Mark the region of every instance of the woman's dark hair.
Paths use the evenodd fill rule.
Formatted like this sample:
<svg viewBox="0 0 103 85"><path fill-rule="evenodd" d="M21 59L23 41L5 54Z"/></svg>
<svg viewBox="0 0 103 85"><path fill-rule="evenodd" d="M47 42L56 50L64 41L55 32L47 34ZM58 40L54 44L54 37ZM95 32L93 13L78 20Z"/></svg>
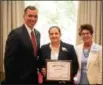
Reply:
<svg viewBox="0 0 103 85"><path fill-rule="evenodd" d="M57 26L53 26L49 28L48 33L50 33L50 30L53 28L57 28L60 34L61 34L61 31L59 27Z"/></svg>
<svg viewBox="0 0 103 85"><path fill-rule="evenodd" d="M81 37L81 32L84 30L88 30L91 34L92 36L93 32L93 28L92 25L88 24L85 24L81 25L79 30L79 34Z"/></svg>

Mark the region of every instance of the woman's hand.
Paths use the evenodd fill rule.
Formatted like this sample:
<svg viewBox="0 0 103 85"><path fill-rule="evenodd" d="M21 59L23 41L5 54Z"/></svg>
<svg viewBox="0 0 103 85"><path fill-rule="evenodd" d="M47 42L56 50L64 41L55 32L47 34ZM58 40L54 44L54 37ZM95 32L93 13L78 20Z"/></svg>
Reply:
<svg viewBox="0 0 103 85"><path fill-rule="evenodd" d="M43 67L41 70L42 73L45 78L46 75L46 68Z"/></svg>
<svg viewBox="0 0 103 85"><path fill-rule="evenodd" d="M77 83L77 77L76 75L73 79L73 83L76 85Z"/></svg>

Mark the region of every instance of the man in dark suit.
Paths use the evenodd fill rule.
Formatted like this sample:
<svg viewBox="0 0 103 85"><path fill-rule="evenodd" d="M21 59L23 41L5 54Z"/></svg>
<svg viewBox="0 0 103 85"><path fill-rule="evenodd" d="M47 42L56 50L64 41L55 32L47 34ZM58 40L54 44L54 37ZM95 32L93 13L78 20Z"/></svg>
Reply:
<svg viewBox="0 0 103 85"><path fill-rule="evenodd" d="M9 35L8 36L6 43L5 55L4 60L5 76L5 83L8 84L37 84L38 82L37 71L37 67L38 69L37 64L38 63L37 60L38 53L40 46L40 34L35 28L34 30L34 25L35 25L38 19L38 11L36 7L32 6L29 6L25 8L24 13L24 24L21 26L11 31Z"/></svg>
<svg viewBox="0 0 103 85"><path fill-rule="evenodd" d="M73 45L68 44L63 42L60 40L61 34L60 28L56 26L54 26L50 28L49 31L49 35L51 42L48 44L42 46L40 51L40 55L39 62L41 62L41 71L44 75L44 77L46 73L46 69L43 68L46 68L46 62L45 64L46 60L46 59L55 60L71 60L72 62L71 67L72 65L71 72L71 81L67 82L62 82L58 81L56 82L54 81L50 82L46 82L44 78L44 83L53 84L60 84L58 83L62 84L60 83L64 84L62 83L68 84L66 83L71 84L73 84L73 79L76 74L78 70L79 65L78 64L77 56L75 51Z"/></svg>

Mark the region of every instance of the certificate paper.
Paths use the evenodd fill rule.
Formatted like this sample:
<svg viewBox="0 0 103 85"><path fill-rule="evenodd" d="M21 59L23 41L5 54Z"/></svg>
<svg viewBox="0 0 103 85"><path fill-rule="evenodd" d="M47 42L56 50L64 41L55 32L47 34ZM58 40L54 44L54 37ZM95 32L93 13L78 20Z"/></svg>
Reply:
<svg viewBox="0 0 103 85"><path fill-rule="evenodd" d="M51 80L56 81L61 80L66 81L70 81L71 77L71 61L67 60L47 60L47 80Z"/></svg>

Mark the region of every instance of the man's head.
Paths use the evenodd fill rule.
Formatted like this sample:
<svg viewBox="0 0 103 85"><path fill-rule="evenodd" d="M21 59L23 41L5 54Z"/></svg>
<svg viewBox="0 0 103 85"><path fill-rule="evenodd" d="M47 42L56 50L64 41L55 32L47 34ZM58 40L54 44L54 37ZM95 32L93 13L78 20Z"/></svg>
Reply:
<svg viewBox="0 0 103 85"><path fill-rule="evenodd" d="M24 13L24 23L29 27L32 29L33 29L33 28L36 23L38 19L38 11L36 7L34 6L29 6L25 8Z"/></svg>

